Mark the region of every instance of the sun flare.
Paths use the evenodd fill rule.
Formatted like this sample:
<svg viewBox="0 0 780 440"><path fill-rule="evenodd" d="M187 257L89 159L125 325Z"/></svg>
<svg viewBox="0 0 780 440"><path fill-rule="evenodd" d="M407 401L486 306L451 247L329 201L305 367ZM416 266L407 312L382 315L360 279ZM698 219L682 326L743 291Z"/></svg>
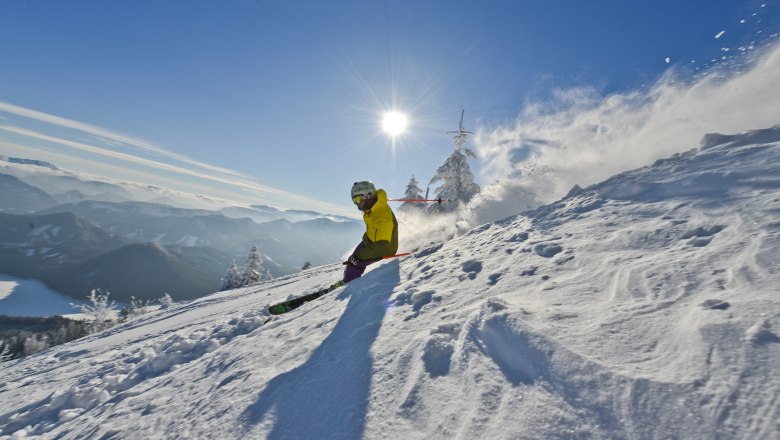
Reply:
<svg viewBox="0 0 780 440"><path fill-rule="evenodd" d="M401 134L405 131L408 124L408 119L404 114L394 111L385 113L382 123L384 131L391 136L395 137Z"/></svg>

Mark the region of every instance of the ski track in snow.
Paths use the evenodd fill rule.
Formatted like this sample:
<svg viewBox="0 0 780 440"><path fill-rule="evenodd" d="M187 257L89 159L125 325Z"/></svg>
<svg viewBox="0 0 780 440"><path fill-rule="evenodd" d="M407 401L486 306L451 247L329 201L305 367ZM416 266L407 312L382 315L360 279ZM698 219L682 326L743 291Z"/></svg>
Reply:
<svg viewBox="0 0 780 440"><path fill-rule="evenodd" d="M341 275L342 265L324 266L244 289L214 294L167 311L157 311L102 333L0 366L0 436L59 438L335 438L471 439L548 438L780 438L780 297L780 127L736 136L709 136L701 148L614 177L557 203L480 227L450 241L421 247L413 256L375 266L363 278L287 314L271 318L266 306L328 285Z"/></svg>

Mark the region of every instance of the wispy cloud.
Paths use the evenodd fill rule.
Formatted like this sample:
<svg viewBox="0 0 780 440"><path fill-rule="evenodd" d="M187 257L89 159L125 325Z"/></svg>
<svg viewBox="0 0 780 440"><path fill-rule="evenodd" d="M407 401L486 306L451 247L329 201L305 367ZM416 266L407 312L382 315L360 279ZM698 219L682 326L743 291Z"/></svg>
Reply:
<svg viewBox="0 0 780 440"><path fill-rule="evenodd" d="M6 103L0 101L0 111L75 131L78 135L68 138L58 133L22 127L6 118L0 127L2 131L52 145L74 149L94 157L89 161L81 161L90 165L86 171L99 175L110 166L116 169L116 163L124 163L127 167L127 175L135 175L139 179L149 179L142 184L178 184L170 189L199 193L246 203L248 198L255 203L264 203L284 208L300 208L315 209L330 213L352 215L351 211L341 206L325 203L286 191L261 184L235 171L206 164L160 148L146 141L113 132L107 129ZM101 157L103 165L96 168L95 164L101 163ZM30 151L37 147L26 146ZM71 163L80 162L74 159Z"/></svg>
<svg viewBox="0 0 780 440"><path fill-rule="evenodd" d="M122 144L132 146L153 154L178 161L184 164L224 174L245 177L235 171L194 160L185 156L171 152L154 145L150 142L93 125L22 107L0 101L0 111L62 127L68 128L92 135L104 140L107 145L117 146Z"/></svg>

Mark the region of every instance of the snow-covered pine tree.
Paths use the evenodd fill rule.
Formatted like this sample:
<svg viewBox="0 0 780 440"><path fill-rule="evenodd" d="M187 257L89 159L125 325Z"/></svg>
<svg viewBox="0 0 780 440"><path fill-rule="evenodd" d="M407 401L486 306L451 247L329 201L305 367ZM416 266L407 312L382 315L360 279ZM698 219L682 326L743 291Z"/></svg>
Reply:
<svg viewBox="0 0 780 440"><path fill-rule="evenodd" d="M247 262L241 277L241 287L248 286L260 281L263 273L261 255L256 245L252 247L247 258Z"/></svg>
<svg viewBox="0 0 780 440"><path fill-rule="evenodd" d="M405 190L405 199L422 199L423 197L422 190L418 187L418 183L413 174ZM420 203L408 202L404 202L399 206L399 210L410 210L419 209L423 207L424 205Z"/></svg>
<svg viewBox="0 0 780 440"><path fill-rule="evenodd" d="M447 132L454 135L452 139L455 149L445 163L438 169L436 174L431 180L430 184L442 182L441 186L435 190L435 198L448 201L428 206L431 212L448 212L456 210L460 204L467 204L474 196L480 192L480 187L474 182L474 178L467 161L468 157L476 158L475 154L470 149L463 147L467 140L473 133L465 129L463 125L464 109L461 114L458 131Z"/></svg>
<svg viewBox="0 0 780 440"><path fill-rule="evenodd" d="M466 157L476 158L476 156L470 149L457 146L456 142L456 148L443 165L438 168L435 176L431 179L430 184L442 182L440 187L435 190L435 198L448 201L440 204L435 202L429 206L429 210L433 212L449 212L455 210L460 203L466 204L477 194L480 192L480 187L474 182L474 178Z"/></svg>
<svg viewBox="0 0 780 440"><path fill-rule="evenodd" d="M236 288L241 287L241 279L242 277L238 270L234 259L230 267L222 278L221 280L220 291L231 290Z"/></svg>

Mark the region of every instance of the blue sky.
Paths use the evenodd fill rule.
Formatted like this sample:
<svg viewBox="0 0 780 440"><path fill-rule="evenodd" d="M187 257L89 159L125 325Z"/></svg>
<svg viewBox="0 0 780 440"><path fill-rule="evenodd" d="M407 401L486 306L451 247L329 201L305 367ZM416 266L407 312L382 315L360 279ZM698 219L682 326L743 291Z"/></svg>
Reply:
<svg viewBox="0 0 780 440"><path fill-rule="evenodd" d="M561 88L592 87L603 95L641 88L656 81L669 67L689 75L725 55L723 49L764 41L780 27L779 0L537 1L146 1L7 1L0 3L0 154L49 160L65 168L231 197L239 201L341 213L353 211L347 192L353 181L368 179L387 189L391 196L401 196L412 173L425 185L453 148L446 131L456 129L462 107L466 109L465 126L488 131L513 122L529 102L546 100ZM395 108L409 115L410 129L394 142L380 130L381 113Z"/></svg>

